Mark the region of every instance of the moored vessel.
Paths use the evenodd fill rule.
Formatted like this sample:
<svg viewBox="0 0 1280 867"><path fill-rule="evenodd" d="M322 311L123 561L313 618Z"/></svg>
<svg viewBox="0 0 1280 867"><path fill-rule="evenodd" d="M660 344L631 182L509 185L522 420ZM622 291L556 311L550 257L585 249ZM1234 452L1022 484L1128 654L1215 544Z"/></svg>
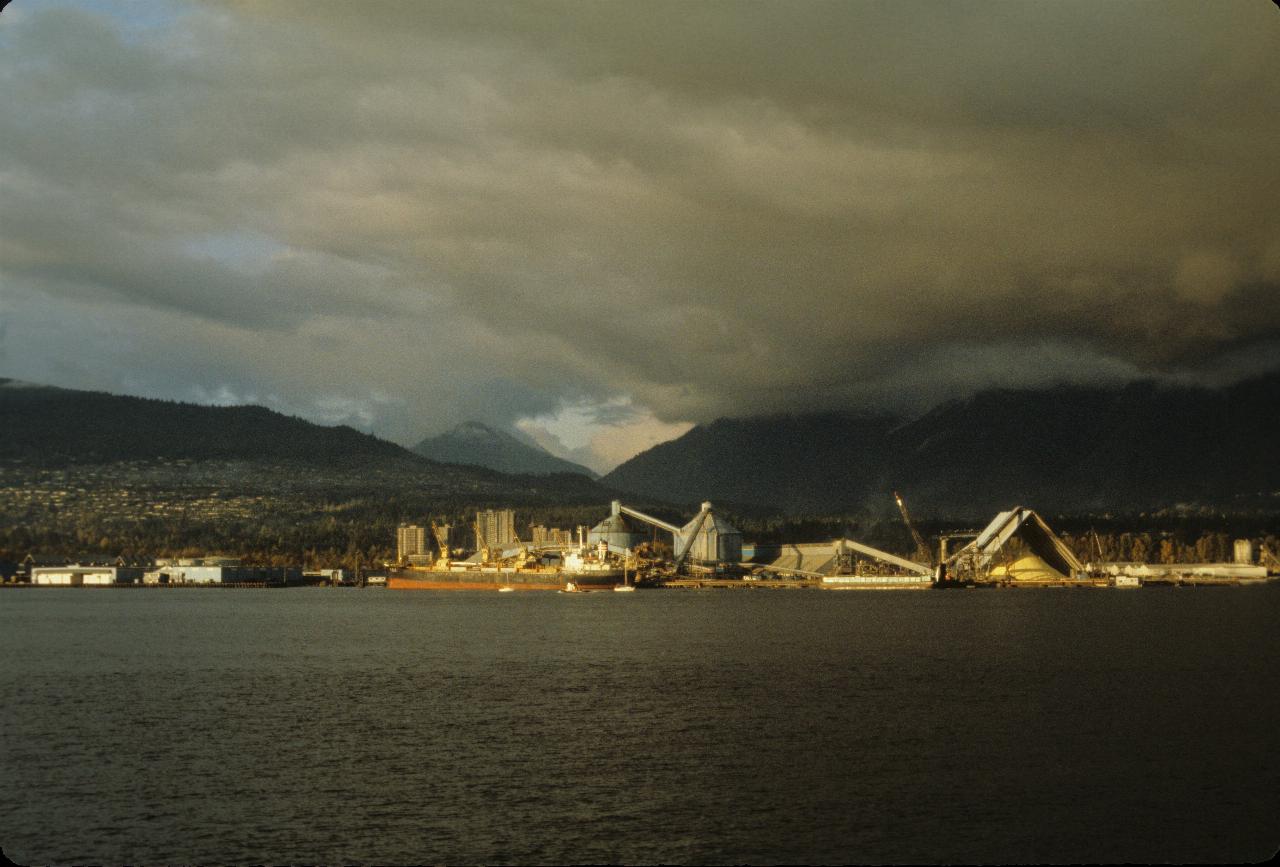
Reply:
<svg viewBox="0 0 1280 867"><path fill-rule="evenodd" d="M560 590L569 582L581 589L608 589L625 582L622 556L611 551L605 542L592 546L580 545L564 554L559 562L550 562L523 546L508 555L483 550L470 560L456 561L443 557L430 566L408 566L393 570L388 574L387 586L392 589L469 590L496 590L507 592L518 590Z"/></svg>

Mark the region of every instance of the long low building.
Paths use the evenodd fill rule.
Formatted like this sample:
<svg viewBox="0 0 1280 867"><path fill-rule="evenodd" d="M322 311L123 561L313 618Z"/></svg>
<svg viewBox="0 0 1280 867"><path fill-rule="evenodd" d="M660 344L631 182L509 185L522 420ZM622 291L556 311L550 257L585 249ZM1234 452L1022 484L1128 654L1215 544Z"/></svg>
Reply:
<svg viewBox="0 0 1280 867"><path fill-rule="evenodd" d="M148 584L199 585L262 584L294 584L302 582L302 573L298 567L268 567L199 563L187 563L166 565L145 574L143 581Z"/></svg>
<svg viewBox="0 0 1280 867"><path fill-rule="evenodd" d="M103 586L138 582L143 577L143 569L137 568L110 566L97 566L63 565L65 566L33 567L31 580L34 585L57 586Z"/></svg>
<svg viewBox="0 0 1280 867"><path fill-rule="evenodd" d="M910 574L908 575L834 575L824 576L821 580L823 585L837 587L914 587L927 588L933 585L932 575Z"/></svg>
<svg viewBox="0 0 1280 867"><path fill-rule="evenodd" d="M238 584L287 585L304 583L300 567L245 566L234 558L209 558L202 560L193 559L160 561L158 568L150 569L113 565L85 565L75 564L35 567L31 571L31 584L47 586L103 586L123 584L225 585ZM344 570L326 570L329 580L346 578Z"/></svg>
<svg viewBox="0 0 1280 867"><path fill-rule="evenodd" d="M1185 563L1163 564L1131 563L1104 563L1097 566L1098 571L1108 575L1151 579L1180 576L1205 577L1228 579L1264 579L1268 577L1267 567L1248 564L1234 563Z"/></svg>

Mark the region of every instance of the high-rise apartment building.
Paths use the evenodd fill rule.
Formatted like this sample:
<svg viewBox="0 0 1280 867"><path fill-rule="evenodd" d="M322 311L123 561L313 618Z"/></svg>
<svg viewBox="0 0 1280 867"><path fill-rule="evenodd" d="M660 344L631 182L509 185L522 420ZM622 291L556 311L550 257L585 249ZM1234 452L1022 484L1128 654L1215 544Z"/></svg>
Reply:
<svg viewBox="0 0 1280 867"><path fill-rule="evenodd" d="M549 528L544 525L535 525L531 527L533 547L556 546L568 546L572 544L572 531L556 528Z"/></svg>
<svg viewBox="0 0 1280 867"><path fill-rule="evenodd" d="M406 562L410 556L428 554L426 529L415 525L400 525L397 530L397 560L402 563Z"/></svg>
<svg viewBox="0 0 1280 867"><path fill-rule="evenodd" d="M514 511L509 509L503 510L491 510L477 511L475 526L476 538L476 549L510 547L516 544L516 536L514 526Z"/></svg>

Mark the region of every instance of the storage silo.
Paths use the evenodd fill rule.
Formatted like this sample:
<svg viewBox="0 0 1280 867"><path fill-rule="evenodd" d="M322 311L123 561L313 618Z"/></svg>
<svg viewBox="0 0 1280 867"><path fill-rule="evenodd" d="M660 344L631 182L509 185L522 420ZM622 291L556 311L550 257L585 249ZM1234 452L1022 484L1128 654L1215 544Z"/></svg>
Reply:
<svg viewBox="0 0 1280 867"><path fill-rule="evenodd" d="M648 528L621 513L621 501L612 501L611 506L611 514L592 528L588 535L588 544L594 545L601 541L607 542L611 550L619 552L629 549L634 549L639 543L649 540Z"/></svg>
<svg viewBox="0 0 1280 867"><path fill-rule="evenodd" d="M699 514L681 529L679 538L682 545L687 544L686 560L698 563L740 563L742 555L742 537L740 531L713 512L711 503L705 501Z"/></svg>

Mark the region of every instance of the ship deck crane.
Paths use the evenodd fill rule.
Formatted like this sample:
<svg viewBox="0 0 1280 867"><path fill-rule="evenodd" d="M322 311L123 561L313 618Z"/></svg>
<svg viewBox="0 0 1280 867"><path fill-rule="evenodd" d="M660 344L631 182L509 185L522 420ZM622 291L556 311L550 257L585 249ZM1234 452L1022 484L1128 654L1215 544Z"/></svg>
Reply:
<svg viewBox="0 0 1280 867"><path fill-rule="evenodd" d="M450 556L449 541L449 532L451 528L451 524L445 523L439 525L433 520L431 523L432 532L440 552L440 557L446 559Z"/></svg>

